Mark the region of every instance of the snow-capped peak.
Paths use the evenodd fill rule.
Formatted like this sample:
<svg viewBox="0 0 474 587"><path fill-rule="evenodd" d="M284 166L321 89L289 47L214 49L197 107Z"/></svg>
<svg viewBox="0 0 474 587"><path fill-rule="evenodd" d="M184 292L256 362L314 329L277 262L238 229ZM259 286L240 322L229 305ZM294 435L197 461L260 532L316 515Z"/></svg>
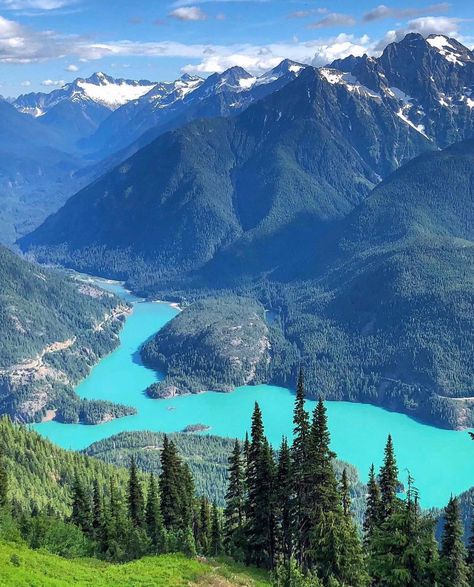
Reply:
<svg viewBox="0 0 474 587"><path fill-rule="evenodd" d="M81 91L81 93L85 96L95 102L114 110L128 102L135 100L139 98L150 91L156 84L145 80L140 81L120 79L115 79L101 72L97 72L88 79L79 79L72 83Z"/></svg>
<svg viewBox="0 0 474 587"><path fill-rule="evenodd" d="M444 35L438 35L432 34L427 37L426 40L429 45L435 49L448 61L455 64L463 66L469 61L474 61L474 57L472 53L459 42Z"/></svg>
<svg viewBox="0 0 474 587"><path fill-rule="evenodd" d="M68 84L49 93L32 93L19 96L13 103L18 110L36 117L42 116L58 104L64 101L68 101L76 103L90 101L100 105L112 111L130 101L135 100L147 93L155 86L155 82L144 80L139 81L120 79L115 79L102 72L98 72L85 79L79 78Z"/></svg>
<svg viewBox="0 0 474 587"><path fill-rule="evenodd" d="M256 81L255 84L258 85L271 83L281 78L281 77L290 75L292 77L297 77L301 71L306 67L301 64L288 59L285 59L279 64L277 66L261 75Z"/></svg>

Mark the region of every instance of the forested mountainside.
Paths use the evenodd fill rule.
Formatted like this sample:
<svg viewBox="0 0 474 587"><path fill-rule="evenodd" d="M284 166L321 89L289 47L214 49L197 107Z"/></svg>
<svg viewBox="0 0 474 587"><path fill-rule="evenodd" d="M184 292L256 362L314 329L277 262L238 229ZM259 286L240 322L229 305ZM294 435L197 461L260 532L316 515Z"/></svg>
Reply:
<svg viewBox="0 0 474 587"><path fill-rule="evenodd" d="M133 409L104 402L80 400L73 390L73 385L85 376L98 359L113 350L118 345L118 335L124 315L129 312L129 307L113 296L99 289L29 263L0 245L0 410L2 414L10 414L13 419L24 422L36 421L47 415L68 422L96 423L118 416L133 413Z"/></svg>
<svg viewBox="0 0 474 587"><path fill-rule="evenodd" d="M49 93L31 93L22 95L10 102L1 100L0 148L2 152L1 175L0 243L12 244L19 237L33 230L50 214L58 210L70 196L127 158L167 130L178 127L196 118L233 115L243 110L253 102L283 86L296 77L303 67L286 59L278 66L256 79L240 68L233 68L204 80L198 77L185 75L173 82L155 82L117 79L100 72L85 79L79 78Z"/></svg>
<svg viewBox="0 0 474 587"><path fill-rule="evenodd" d="M208 298L194 303L161 329L156 336L145 344L141 350L141 357L147 366L166 373L165 379L152 385L147 391L149 396L155 398L171 397L181 394L202 392L203 390L230 391L242 385L266 382L270 353L269 330L265 322L264 308L253 299L233 296L221 296L216 298Z"/></svg>
<svg viewBox="0 0 474 587"><path fill-rule="evenodd" d="M307 364L311 393L329 398L367 401L406 412L445 427L471 426L474 386L469 367L473 357L472 322L472 140L438 153L436 147L472 134L472 114L466 92L473 82L473 53L448 38L409 35L400 42L388 46L379 59L355 59L337 63L331 68L305 68L296 79L233 118L201 120L166 134L78 194L34 232L21 240L21 246L42 261L51 261L98 274L124 278L135 291L151 295L179 295L189 300L225 290L256 297L268 309L278 311L281 328L272 327L269 381L289 385L302 359ZM203 366L191 361L179 385L183 390L208 386L199 372ZM179 345L191 347L200 327L195 333L179 334ZM442 120L449 105L449 130ZM173 359L168 357L169 376L173 377ZM435 122L413 118L417 112Z"/></svg>
<svg viewBox="0 0 474 587"><path fill-rule="evenodd" d="M140 471L157 475L161 472L161 455L164 437L163 433L141 432L125 432L95 443L80 453L61 449L35 432L12 424L4 416L0 421L0 450L7 469L11 496L20 506L41 511L50 510L67 515L71 514L71 500L70 489L77 473L90 483L96 478L107 485L113 477L121 490L125 490L128 469L133 456ZM192 472L196 488L196 494L223 505L226 491L228 459L235 441L218 437L177 433L169 436L176 446L177 450ZM363 488L358 479L356 470L351 466L351 477L357 486L357 496L363 496Z"/></svg>
<svg viewBox="0 0 474 587"><path fill-rule="evenodd" d="M253 273L273 271L276 263L288 263L295 250L304 249L312 242L315 232L326 230L352 210L379 180L400 164L431 146L430 141L385 107L383 103L362 87L355 92L344 85L330 83L320 71L307 67L297 79L232 119L220 118L198 121L162 136L111 172L69 200L67 204L33 233L21 240L21 247L33 250L39 260L54 260L93 272L108 273L142 284L152 279L179 274L200 268L222 250L232 244L253 252ZM368 149L368 142L377 144L375 149ZM346 119L349 109L352 113L351 123Z"/></svg>
<svg viewBox="0 0 474 587"><path fill-rule="evenodd" d="M473 426L474 382L471 366L474 349L473 327L474 271L473 227L474 223L474 141L468 141L438 153L426 154L403 167L384 182L343 222L338 232L327 241L324 256L315 254L313 264L307 264L307 275L312 274L318 278L281 286L282 300L275 302L285 307L283 329L286 339L296 343L309 366L308 377L314 389L324 390L328 397L375 402L393 409L401 410L442 426L453 427Z"/></svg>
<svg viewBox="0 0 474 587"><path fill-rule="evenodd" d="M43 126L36 120L19 112L11 104L0 98L0 242L14 243L17 237L27 233L37 226L52 212L58 209L70 195L84 184L75 181L72 176L81 165L79 157L68 150L64 138L53 130Z"/></svg>
<svg viewBox="0 0 474 587"><path fill-rule="evenodd" d="M217 503L222 508L224 504L227 485L227 473L228 459L232 451L234 440L215 436L186 433L176 433L168 435L175 445L184 462L186 462L193 476L196 489L196 494L206 496L209 501ZM157 475L161 472L161 454L163 445L164 433L144 432L124 432L94 443L84 450L83 454L120 467L128 467L132 456L139 470Z"/></svg>

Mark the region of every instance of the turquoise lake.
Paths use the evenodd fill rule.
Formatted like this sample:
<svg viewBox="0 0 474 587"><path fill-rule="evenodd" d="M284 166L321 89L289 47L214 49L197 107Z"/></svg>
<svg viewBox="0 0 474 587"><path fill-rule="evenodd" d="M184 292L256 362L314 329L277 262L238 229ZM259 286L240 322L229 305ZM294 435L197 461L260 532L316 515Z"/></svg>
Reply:
<svg viewBox="0 0 474 587"><path fill-rule="evenodd" d="M37 431L57 444L68 449L82 449L96 441L124 431L147 430L170 432L180 431L189 424L202 423L211 427L210 433L223 436L242 438L248 429L255 400L261 405L267 435L274 446L278 445L283 435L291 436L292 426L293 393L287 389L269 385L250 386L239 388L229 394L211 392L165 400L151 400L143 392L152 383L160 379L160 375L144 367L140 361L139 350L141 345L167 322L177 314L177 310L166 303L137 301L119 285L100 282L102 286L135 303L133 313L129 316L121 333L121 344L113 353L103 359L77 388L77 393L84 398L109 400L134 406L139 414L96 426L73 425L50 422L34 425ZM457 494L474 485L474 444L466 432L443 430L422 424L404 415L387 411L370 405L344 402L326 402L333 447L339 458L354 464L358 468L362 479L366 480L369 468L372 462L377 466L381 463L386 436L391 433L393 437L402 481L406 478L407 469L415 478L415 483L420 491L421 502L424 507L443 507L452 494ZM307 408L312 411L315 402L307 401Z"/></svg>

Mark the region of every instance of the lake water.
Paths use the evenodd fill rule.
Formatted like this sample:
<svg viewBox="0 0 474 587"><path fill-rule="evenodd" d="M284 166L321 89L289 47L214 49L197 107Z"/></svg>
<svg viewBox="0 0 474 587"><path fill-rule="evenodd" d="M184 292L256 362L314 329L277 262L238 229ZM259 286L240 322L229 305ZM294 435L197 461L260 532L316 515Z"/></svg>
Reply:
<svg viewBox="0 0 474 587"><path fill-rule="evenodd" d="M189 424L201 423L210 426L212 434L242 438L248 429L255 401L259 402L263 412L265 428L270 441L277 447L283 435L291 436L294 394L288 389L267 385L241 387L229 394L208 393L165 400L151 400L143 393L150 384L160 379L160 375L142 365L139 353L140 345L177 314L177 310L166 303L137 301L119 285L101 282L102 286L135 303L133 313L129 316L121 333L121 344L113 353L103 359L77 388L77 393L84 398L109 400L134 406L139 414L96 426L65 424L50 422L34 425L37 431L62 447L70 449L81 449L96 441L124 431L143 430L171 432L180 431ZM383 459L383 448L389 432L393 437L402 480L406 478L406 470L410 471L420 492L422 505L426 507L440 507L445 505L451 494L457 494L474 485L474 444L466 432L444 430L422 424L404 415L387 411L370 405L344 402L327 402L327 407L333 448L339 457L355 465L359 470L362 479L366 480L368 471L372 461L377 467ZM307 401L307 408L312 411L315 402Z"/></svg>

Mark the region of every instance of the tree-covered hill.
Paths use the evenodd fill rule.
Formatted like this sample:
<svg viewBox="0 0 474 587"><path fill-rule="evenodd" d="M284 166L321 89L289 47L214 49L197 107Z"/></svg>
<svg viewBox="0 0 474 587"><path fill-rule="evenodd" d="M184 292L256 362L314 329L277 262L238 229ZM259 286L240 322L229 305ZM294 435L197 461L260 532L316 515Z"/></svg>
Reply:
<svg viewBox="0 0 474 587"><path fill-rule="evenodd" d="M241 385L260 383L266 380L269 357L269 330L266 324L263 307L251 298L232 296L221 296L216 298L207 298L189 306L142 347L141 354L143 361L148 366L166 373L165 379L149 388L148 393L151 397L160 398L189 393L197 393L208 390L221 391L231 391Z"/></svg>
<svg viewBox="0 0 474 587"><path fill-rule="evenodd" d="M224 500L227 484L227 473L228 459L232 450L233 440L214 436L183 433L176 433L168 436L174 442L181 457L188 465L193 475L197 495L204 495L211 501L216 501L220 506L224 506ZM125 432L94 443L84 450L83 454L120 467L128 467L132 456L134 457L138 468L145 472L158 474L161 470L161 454L163 443L164 433L144 432Z"/></svg>
<svg viewBox="0 0 474 587"><path fill-rule="evenodd" d="M473 321L474 287L474 141L467 141L441 152L427 154L406 165L377 187L372 193L343 223L336 236L328 240L324 258L316 254L313 263L306 266L306 274L315 276L308 282L289 285L285 290L288 312L285 328L286 337L298 344L310 365L315 389L323 389L329 397L374 401L388 407L402 410L440 425L451 427L472 426L474 381L471 367L474 355Z"/></svg>
<svg viewBox="0 0 474 587"><path fill-rule="evenodd" d="M0 412L9 414L18 421L36 421L45 415L48 409L63 421L82 421L88 423L97 423L105 418L131 413L130 409L105 402L92 402L80 401L71 387L85 376L98 359L114 349L118 343L118 335L124 315L129 311L128 307L113 296L100 290L25 261L5 248L0 246Z"/></svg>

